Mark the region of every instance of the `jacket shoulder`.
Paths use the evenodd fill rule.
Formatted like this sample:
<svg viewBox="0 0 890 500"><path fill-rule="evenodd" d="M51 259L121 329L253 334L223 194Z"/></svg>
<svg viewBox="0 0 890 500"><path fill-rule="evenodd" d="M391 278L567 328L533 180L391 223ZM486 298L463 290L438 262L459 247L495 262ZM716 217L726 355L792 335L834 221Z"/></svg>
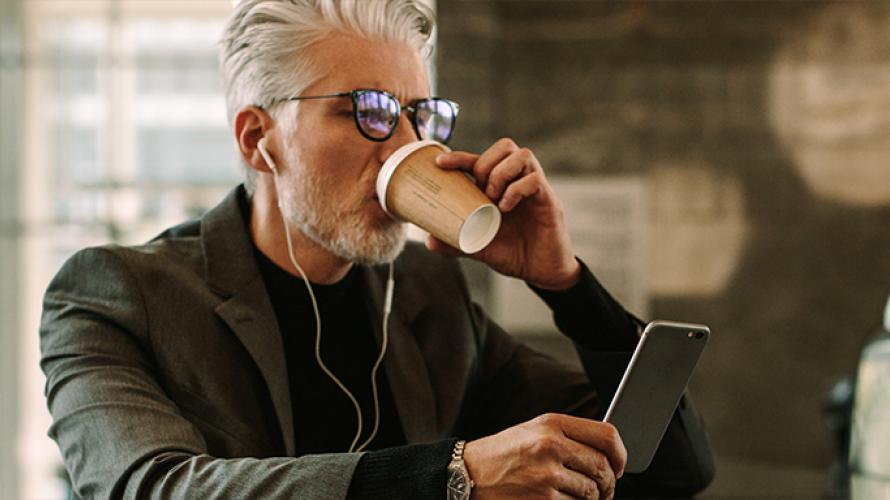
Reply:
<svg viewBox="0 0 890 500"><path fill-rule="evenodd" d="M141 274L152 271L187 273L203 273L203 256L200 237L200 221L190 221L166 230L145 243L134 245L107 244L80 249L69 257L60 270L58 275L74 273L82 275L97 277L105 270L111 268L124 269L133 274Z"/></svg>

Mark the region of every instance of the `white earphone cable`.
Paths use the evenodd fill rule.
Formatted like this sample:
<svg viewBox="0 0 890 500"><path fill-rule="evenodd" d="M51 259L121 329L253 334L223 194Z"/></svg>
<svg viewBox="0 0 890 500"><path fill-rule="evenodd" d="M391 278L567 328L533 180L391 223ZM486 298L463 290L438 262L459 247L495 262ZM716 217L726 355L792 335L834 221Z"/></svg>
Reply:
<svg viewBox="0 0 890 500"><path fill-rule="evenodd" d="M388 320L391 310L392 299L394 288L394 263L390 262L389 267L383 317L382 332L382 343L380 353L372 369L371 376L372 390L374 406L374 424L372 432L369 436L356 451L361 451L372 442L378 431L380 418L379 411L379 402L376 375L379 367L384 357L388 344Z"/></svg>
<svg viewBox="0 0 890 500"><path fill-rule="evenodd" d="M382 344L380 353L372 369L371 376L372 392L375 418L372 433L357 449L356 445L361 436L363 428L363 422L361 408L356 398L335 374L323 362L320 351L321 335L321 318L316 298L309 279L295 257L288 222L281 209L280 195L278 205L283 220L289 259L303 279L311 300L316 321L315 357L320 368L341 390L348 397L356 412L357 422L357 431L347 452L355 452L362 451L376 436L379 426L379 403L376 376L379 367L384 357L388 343L388 318L391 311L392 298L394 289L394 280L393 263L389 263L389 270L384 308L382 331ZM279 192L278 186L277 169L266 149L264 138L259 141L258 146L259 151L273 172L273 180L277 197Z"/></svg>

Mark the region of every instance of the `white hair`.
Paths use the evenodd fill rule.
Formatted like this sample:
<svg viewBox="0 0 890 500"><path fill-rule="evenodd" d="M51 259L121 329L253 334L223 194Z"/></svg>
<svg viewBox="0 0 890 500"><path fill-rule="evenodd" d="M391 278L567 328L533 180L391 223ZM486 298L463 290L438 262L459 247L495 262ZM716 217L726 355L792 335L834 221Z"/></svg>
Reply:
<svg viewBox="0 0 890 500"><path fill-rule="evenodd" d="M434 17L431 9L418 0L240 0L228 20L220 44L220 61L229 125L233 125L236 114L245 107L253 105L267 110L276 118L274 106L277 100L297 96L317 78L318 72L306 54L308 48L334 31L352 33L365 38L408 43L425 56L429 54L431 33L434 27ZM255 171L247 167L245 183L249 193L253 192Z"/></svg>

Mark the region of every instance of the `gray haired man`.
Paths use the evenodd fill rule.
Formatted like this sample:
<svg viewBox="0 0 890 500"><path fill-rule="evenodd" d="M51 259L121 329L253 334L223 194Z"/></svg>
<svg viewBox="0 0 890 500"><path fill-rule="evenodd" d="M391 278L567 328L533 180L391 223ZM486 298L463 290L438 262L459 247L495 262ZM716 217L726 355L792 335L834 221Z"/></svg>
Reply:
<svg viewBox="0 0 890 500"><path fill-rule="evenodd" d="M432 97L423 59L434 22L426 7L412 0L241 0L227 24L220 50L230 122L247 174L245 183L199 220L181 224L138 247L109 246L82 250L68 261L47 290L41 331L42 367L47 377L46 396L54 421L49 433L60 447L77 495L87 498L610 498L615 494L658 496L691 494L705 487L714 473L710 451L697 413L682 400L650 470L640 475L622 474L627 454L615 428L598 420L638 340L639 322L610 297L574 253L558 202L534 153L504 138L480 154L453 151L436 159L441 168L467 171L504 215L501 230L487 249L469 256L500 273L523 280L551 307L559 330L574 341L587 375L578 373L516 342L473 304L455 258L459 252L431 236L424 246L406 243L404 226L388 217L375 198L374 184L382 163L397 148L418 139L449 141L460 108L449 100Z"/></svg>

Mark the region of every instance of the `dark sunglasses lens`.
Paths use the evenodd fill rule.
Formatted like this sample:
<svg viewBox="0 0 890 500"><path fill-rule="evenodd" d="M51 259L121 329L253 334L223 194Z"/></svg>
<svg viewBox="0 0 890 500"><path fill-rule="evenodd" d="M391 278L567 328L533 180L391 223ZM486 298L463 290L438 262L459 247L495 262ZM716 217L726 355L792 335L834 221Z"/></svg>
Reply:
<svg viewBox="0 0 890 500"><path fill-rule="evenodd" d="M399 103L389 95L380 92L368 91L357 92L355 99L355 116L361 130L370 137L377 139L387 138L397 123L400 110Z"/></svg>
<svg viewBox="0 0 890 500"><path fill-rule="evenodd" d="M445 143L450 139L456 118L456 110L452 103L446 100L438 99L429 99L417 103L415 116L417 129L421 139L428 140L434 140L440 142Z"/></svg>

